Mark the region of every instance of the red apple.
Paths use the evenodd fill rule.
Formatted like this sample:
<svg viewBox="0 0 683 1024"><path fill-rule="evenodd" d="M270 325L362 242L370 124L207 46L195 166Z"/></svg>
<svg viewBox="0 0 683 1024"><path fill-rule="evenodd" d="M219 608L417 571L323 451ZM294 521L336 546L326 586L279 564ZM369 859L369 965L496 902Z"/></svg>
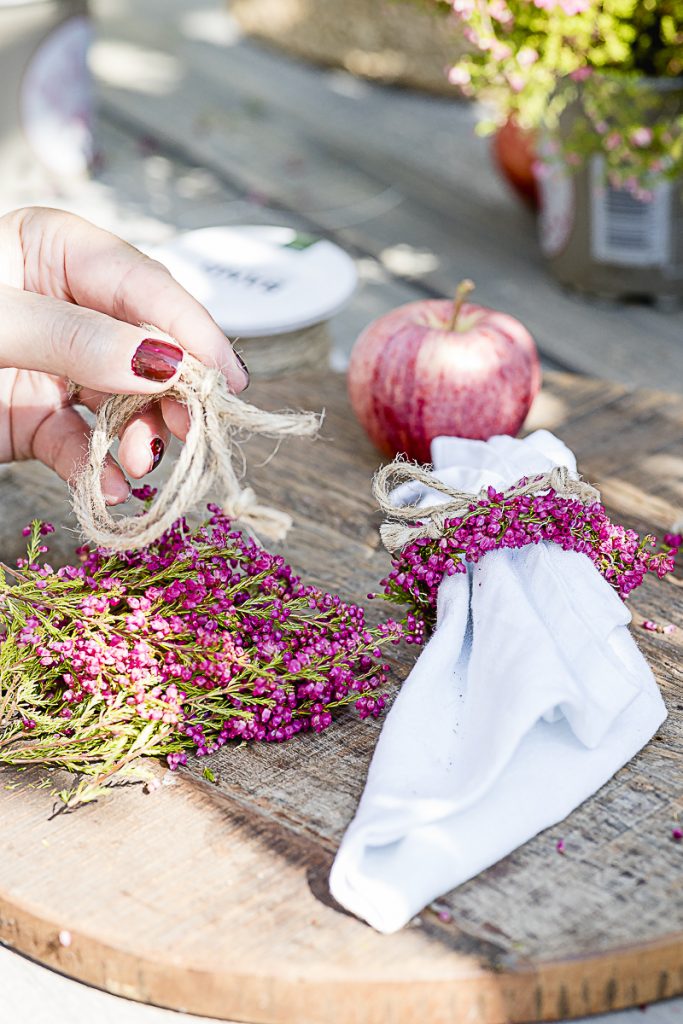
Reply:
<svg viewBox="0 0 683 1024"><path fill-rule="evenodd" d="M521 323L509 315L462 301L473 285L468 280L459 287L455 303L449 300L427 300L408 303L375 320L363 331L353 348L348 375L349 395L354 412L376 446L387 455L402 453L423 463L430 460L430 441L439 434L485 440L496 434L517 434L540 387L540 365L533 338Z"/></svg>

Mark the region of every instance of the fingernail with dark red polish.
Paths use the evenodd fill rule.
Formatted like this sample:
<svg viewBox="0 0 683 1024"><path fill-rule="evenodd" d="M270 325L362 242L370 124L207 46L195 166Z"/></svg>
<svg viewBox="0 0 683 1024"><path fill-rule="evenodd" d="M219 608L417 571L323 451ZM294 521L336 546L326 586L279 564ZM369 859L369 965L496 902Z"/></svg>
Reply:
<svg viewBox="0 0 683 1024"><path fill-rule="evenodd" d="M152 454L152 461L150 469L150 472L157 468L163 457L165 449L164 441L159 437L154 437L152 440L150 445Z"/></svg>
<svg viewBox="0 0 683 1024"><path fill-rule="evenodd" d="M131 367L135 375L150 381L162 383L171 379L177 372L183 358L183 350L168 342L151 338L147 338L140 344L133 357Z"/></svg>
<svg viewBox="0 0 683 1024"><path fill-rule="evenodd" d="M245 374L247 382L245 388L249 387L250 381L250 373L246 363L240 354L240 353L235 350L234 349L234 353L241 367Z"/></svg>

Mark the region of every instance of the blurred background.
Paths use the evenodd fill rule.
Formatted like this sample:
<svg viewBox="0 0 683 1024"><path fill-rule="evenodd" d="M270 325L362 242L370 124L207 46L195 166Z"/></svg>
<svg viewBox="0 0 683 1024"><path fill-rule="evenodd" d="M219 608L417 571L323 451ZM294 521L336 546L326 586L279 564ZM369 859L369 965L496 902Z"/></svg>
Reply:
<svg viewBox="0 0 683 1024"><path fill-rule="evenodd" d="M556 161L558 142L538 129L557 80L537 39L532 48L519 18L510 54L498 38L483 49L465 0L451 4L433 0L196 0L0 0L0 71L5 99L0 117L0 210L37 203L70 209L148 249L174 242L180 232L219 225L281 225L333 242L353 258L358 277L357 292L332 322L334 367L343 369L357 334L372 318L405 301L452 294L459 279L473 277L478 301L519 317L535 337L546 366L616 379L635 385L683 389L683 315L679 304L683 282L683 237L679 188L668 177L649 191L643 182L651 167L632 169L629 153L613 161L615 129L591 97L589 130L566 156L572 175ZM639 159L646 153L660 160L662 147L675 155L676 138L663 144L649 108L619 130ZM590 0L563 0L571 18ZM580 83L588 55L566 80ZM612 110L619 112L624 100L612 97ZM594 175L607 158L604 181Z"/></svg>

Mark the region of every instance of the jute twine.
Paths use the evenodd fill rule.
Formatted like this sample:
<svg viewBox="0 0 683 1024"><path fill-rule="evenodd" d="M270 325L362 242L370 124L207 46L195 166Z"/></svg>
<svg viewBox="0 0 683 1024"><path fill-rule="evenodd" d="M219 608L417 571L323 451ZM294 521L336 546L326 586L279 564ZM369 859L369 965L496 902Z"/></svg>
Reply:
<svg viewBox="0 0 683 1024"><path fill-rule="evenodd" d="M258 535L262 533L273 539L282 539L291 525L291 518L285 512L260 503L251 488L241 486L233 465L239 441L244 435L262 435L278 439L290 436L311 437L317 433L322 418L316 414L292 412L269 413L247 403L229 391L225 378L218 370L210 370L186 352L178 382L163 395L177 399L187 407L191 424L184 445L167 481L160 490L148 511L138 516L113 518L105 502L101 485L102 470L110 448L127 422L151 404L150 396L115 395L100 406L92 434L87 460L73 486L74 509L85 537L94 544L116 551L141 548L153 543L177 520L212 492L227 515Z"/></svg>
<svg viewBox="0 0 683 1024"><path fill-rule="evenodd" d="M458 517L467 512L472 504L489 500L486 486L476 494L449 487L426 467L407 462L399 458L378 471L373 480L373 493L388 520L379 528L382 541L388 552L393 552L421 538L438 539L444 534L446 520ZM503 493L505 499L540 494L552 490L562 497L576 499L585 504L600 502L600 492L588 483L571 476L567 467L557 466L548 472L506 489ZM398 505L392 499L392 491L397 485L409 482L418 483L444 495L448 500L437 505L421 507L417 504Z"/></svg>

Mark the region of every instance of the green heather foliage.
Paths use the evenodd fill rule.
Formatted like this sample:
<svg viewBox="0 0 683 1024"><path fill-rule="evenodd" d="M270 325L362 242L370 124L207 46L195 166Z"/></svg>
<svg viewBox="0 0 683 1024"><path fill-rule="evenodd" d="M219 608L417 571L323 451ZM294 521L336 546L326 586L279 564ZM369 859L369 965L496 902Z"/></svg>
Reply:
<svg viewBox="0 0 683 1024"><path fill-rule="evenodd" d="M563 112L570 106L576 125L562 145L570 164L579 165L596 152L603 154L613 182L642 192L662 178L675 178L683 175L683 110L676 89L654 92L649 84L680 78L683 91L683 0L448 0L418 0L460 20L472 49L450 70L450 80L466 94L487 101L491 112L479 125L485 134L512 116L522 128L534 130L543 125L553 133Z"/></svg>

